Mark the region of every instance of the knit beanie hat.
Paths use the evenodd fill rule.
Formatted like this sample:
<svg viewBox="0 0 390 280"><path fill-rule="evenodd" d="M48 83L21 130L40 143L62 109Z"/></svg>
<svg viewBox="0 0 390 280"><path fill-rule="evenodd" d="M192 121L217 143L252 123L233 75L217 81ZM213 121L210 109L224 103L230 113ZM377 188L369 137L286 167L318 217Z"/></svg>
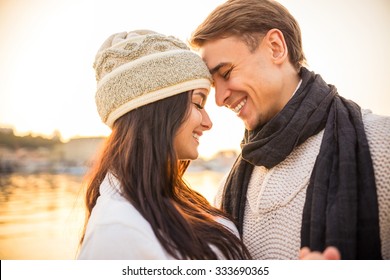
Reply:
<svg viewBox="0 0 390 280"><path fill-rule="evenodd" d="M208 69L200 57L189 49L185 43L171 36L166 36L149 30L139 30L130 32L125 32L114 34L105 41L97 53L94 64L96 74L97 88L95 99L98 112L103 122L112 128L113 123L120 117L132 110L144 105L187 91L199 88L209 89L211 84L211 76Z"/></svg>

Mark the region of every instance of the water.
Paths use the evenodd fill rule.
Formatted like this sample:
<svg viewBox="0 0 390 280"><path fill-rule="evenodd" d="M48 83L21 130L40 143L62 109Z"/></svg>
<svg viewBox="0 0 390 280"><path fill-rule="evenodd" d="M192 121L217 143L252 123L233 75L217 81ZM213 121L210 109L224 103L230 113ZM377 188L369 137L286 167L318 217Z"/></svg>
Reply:
<svg viewBox="0 0 390 280"><path fill-rule="evenodd" d="M78 240L84 221L84 212L82 188L82 177L63 174L12 174L0 176L0 259L22 259L26 260L35 259L42 260L59 259L75 259L78 245ZM199 172L187 172L186 177L187 182L196 190L205 196L208 200L212 202L223 173L211 171L203 171Z"/></svg>

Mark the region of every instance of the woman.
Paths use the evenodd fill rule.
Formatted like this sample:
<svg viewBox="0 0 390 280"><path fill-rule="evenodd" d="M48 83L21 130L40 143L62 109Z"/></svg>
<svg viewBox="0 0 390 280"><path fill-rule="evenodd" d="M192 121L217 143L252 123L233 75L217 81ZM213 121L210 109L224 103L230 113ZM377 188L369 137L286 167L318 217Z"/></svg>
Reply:
<svg viewBox="0 0 390 280"><path fill-rule="evenodd" d="M204 197L188 187L182 178L190 160L197 159L199 139L203 132L209 130L212 124L204 108L211 82L211 75L199 56L190 51L186 45L177 39L149 31L134 31L134 32L114 34L106 40L97 54L94 66L98 83L96 97L97 109L102 119L112 130L100 157L91 172L86 195L87 216L78 259L249 259L250 255L238 237L237 231L233 223L219 210L211 206Z"/></svg>

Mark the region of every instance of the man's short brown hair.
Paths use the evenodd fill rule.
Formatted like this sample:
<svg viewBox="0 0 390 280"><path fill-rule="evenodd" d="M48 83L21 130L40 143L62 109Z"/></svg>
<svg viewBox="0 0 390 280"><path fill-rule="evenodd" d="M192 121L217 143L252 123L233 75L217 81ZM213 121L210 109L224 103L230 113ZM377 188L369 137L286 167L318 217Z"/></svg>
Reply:
<svg viewBox="0 0 390 280"><path fill-rule="evenodd" d="M233 36L243 40L252 52L256 49L264 35L270 30L275 28L280 30L283 33L288 49L290 61L298 71L305 62L305 58L302 46L301 33L300 28L297 22L287 9L278 2L270 0L230 0L225 3L217 7L193 33L190 39L190 43L193 48L200 48L205 42Z"/></svg>

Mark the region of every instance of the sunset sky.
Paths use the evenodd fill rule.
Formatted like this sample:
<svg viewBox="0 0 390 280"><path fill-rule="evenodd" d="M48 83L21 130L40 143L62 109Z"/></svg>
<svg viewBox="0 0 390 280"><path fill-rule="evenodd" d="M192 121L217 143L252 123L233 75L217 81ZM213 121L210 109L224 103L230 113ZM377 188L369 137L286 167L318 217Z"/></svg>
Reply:
<svg viewBox="0 0 390 280"><path fill-rule="evenodd" d="M95 108L94 97L96 85L92 65L96 52L104 40L113 33L138 29L150 29L187 40L194 29L222 0L187 1L179 0L144 0L140 1L118 0L0 0L0 127L13 127L18 134L35 133L49 136L58 129L65 140L78 136L109 135L109 130L101 122ZM379 114L390 115L390 0L280 0L296 18L302 29L304 50L311 70L321 74L328 83L336 85L340 94ZM215 127L201 138L200 153L206 157L219 149L238 148L243 131L243 124L230 110L216 107L212 92L207 107Z"/></svg>

